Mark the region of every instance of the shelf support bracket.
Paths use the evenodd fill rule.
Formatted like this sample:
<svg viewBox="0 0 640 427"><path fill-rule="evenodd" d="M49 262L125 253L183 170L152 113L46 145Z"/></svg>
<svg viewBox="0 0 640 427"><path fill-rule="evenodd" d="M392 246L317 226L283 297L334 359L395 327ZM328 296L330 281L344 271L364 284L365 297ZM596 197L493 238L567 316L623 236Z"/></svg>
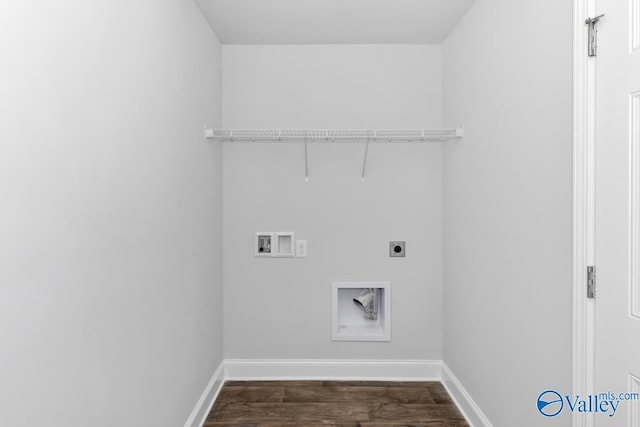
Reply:
<svg viewBox="0 0 640 427"><path fill-rule="evenodd" d="M305 182L308 182L309 178L308 163L308 144L305 140L304 146L305 160Z"/></svg>
<svg viewBox="0 0 640 427"><path fill-rule="evenodd" d="M365 149L362 169L361 178L364 183L365 178L365 174L367 159L369 146L369 142L367 141L365 145Z"/></svg>

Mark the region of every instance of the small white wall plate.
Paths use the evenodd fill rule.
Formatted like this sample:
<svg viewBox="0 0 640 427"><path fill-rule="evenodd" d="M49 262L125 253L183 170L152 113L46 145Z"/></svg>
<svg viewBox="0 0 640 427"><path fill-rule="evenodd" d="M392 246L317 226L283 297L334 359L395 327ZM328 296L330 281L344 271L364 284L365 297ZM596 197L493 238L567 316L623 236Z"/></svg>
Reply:
<svg viewBox="0 0 640 427"><path fill-rule="evenodd" d="M307 240L296 240L296 257L307 257Z"/></svg>

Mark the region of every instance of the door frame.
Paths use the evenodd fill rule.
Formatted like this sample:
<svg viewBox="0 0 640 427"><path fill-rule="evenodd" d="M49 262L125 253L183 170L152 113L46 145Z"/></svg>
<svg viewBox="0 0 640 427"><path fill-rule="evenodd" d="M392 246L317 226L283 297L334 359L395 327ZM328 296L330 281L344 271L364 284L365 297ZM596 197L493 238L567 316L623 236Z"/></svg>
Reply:
<svg viewBox="0 0 640 427"><path fill-rule="evenodd" d="M595 58L587 56L587 31L585 21L588 17L597 16L596 0L573 0L573 168L572 298L572 394L594 393L595 383L595 301L586 297L587 265L595 265L595 117L596 67ZM592 427L596 423L593 414L572 414L571 421L572 427Z"/></svg>

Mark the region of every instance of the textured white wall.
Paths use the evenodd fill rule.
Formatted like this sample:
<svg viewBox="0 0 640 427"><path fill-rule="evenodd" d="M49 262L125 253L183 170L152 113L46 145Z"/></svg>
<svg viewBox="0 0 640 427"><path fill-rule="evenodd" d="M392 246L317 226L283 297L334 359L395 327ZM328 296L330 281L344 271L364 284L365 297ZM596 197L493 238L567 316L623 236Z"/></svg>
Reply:
<svg viewBox="0 0 640 427"><path fill-rule="evenodd" d="M442 315L441 258L442 205L441 146L437 144L374 144L370 148L366 182L360 180L364 144L310 144L309 149L310 182L304 182L304 148L302 144L280 143L224 143L224 334L226 358L360 358L441 359L441 319ZM362 127L398 128L441 125L441 52L439 46L223 46L223 121L225 127L353 128ZM392 343L368 343L330 342L330 281L335 280L368 280L391 280L393 308ZM280 259L254 258L252 248L255 231L295 231L297 238L308 240L308 258ZM407 258L394 260L387 257L389 240L407 240Z"/></svg>
<svg viewBox="0 0 640 427"><path fill-rule="evenodd" d="M572 59L572 2L505 0L478 0L443 45L445 121L464 124L466 132L463 141L446 145L444 151L444 360L496 427L517 426L568 425L568 416L545 420L535 409L538 393L550 388L570 394L571 311Z"/></svg>
<svg viewBox="0 0 640 427"><path fill-rule="evenodd" d="M183 426L222 357L221 276L221 148L203 139L203 125L220 125L220 45L191 0L85 2L63 1L3 2L0 8L0 49L3 58L0 74L0 311L0 426L46 425L53 426Z"/></svg>

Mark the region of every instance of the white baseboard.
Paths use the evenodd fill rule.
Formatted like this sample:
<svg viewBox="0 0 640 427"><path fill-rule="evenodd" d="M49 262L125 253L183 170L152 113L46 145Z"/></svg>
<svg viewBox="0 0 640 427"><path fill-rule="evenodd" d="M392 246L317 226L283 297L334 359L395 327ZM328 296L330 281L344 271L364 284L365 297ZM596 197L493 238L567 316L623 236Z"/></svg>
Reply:
<svg viewBox="0 0 640 427"><path fill-rule="evenodd" d="M210 381L206 387L198 402L192 412L184 427L201 427L203 424L217 397L217 396L221 389L225 379L224 376L224 361L222 361L213 375Z"/></svg>
<svg viewBox="0 0 640 427"><path fill-rule="evenodd" d="M440 381L441 375L442 361L438 360L362 360L304 359L226 359L225 364L225 379L232 380L363 380L396 381Z"/></svg>
<svg viewBox="0 0 640 427"><path fill-rule="evenodd" d="M492 425L488 419L466 390L448 367L443 362L442 369L442 377L441 381L458 408L460 410L471 427L492 427Z"/></svg>
<svg viewBox="0 0 640 427"><path fill-rule="evenodd" d="M201 427L213 405L223 384L227 380L355 380L370 381L441 381L471 427L492 427L491 423L448 367L441 360L345 360L323 359L226 359L220 364L204 391L184 427Z"/></svg>

